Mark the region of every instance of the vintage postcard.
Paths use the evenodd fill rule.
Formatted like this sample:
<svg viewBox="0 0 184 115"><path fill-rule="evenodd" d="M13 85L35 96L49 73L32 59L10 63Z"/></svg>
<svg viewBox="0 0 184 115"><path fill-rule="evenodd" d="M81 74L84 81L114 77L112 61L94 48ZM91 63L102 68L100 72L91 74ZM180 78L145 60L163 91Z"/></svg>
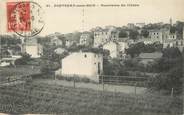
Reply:
<svg viewBox="0 0 184 115"><path fill-rule="evenodd" d="M183 115L183 104L183 69L184 47L184 0L0 0L0 114L48 114L71 115Z"/></svg>

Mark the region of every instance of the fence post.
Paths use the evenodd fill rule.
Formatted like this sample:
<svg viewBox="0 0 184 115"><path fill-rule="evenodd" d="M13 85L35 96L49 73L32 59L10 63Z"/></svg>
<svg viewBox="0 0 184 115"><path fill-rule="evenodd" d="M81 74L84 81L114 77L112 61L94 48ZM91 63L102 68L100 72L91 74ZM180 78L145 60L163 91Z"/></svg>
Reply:
<svg viewBox="0 0 184 115"><path fill-rule="evenodd" d="M173 97L173 95L174 89L172 87L171 93L171 97Z"/></svg>

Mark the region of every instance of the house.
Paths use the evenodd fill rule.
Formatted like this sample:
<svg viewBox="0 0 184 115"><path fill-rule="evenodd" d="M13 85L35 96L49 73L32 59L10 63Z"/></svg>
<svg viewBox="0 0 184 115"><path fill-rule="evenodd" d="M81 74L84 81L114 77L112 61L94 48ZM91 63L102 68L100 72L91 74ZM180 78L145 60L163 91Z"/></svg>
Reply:
<svg viewBox="0 0 184 115"><path fill-rule="evenodd" d="M50 41L51 45L58 46L62 46L63 44L62 40L60 39L56 36L52 37Z"/></svg>
<svg viewBox="0 0 184 115"><path fill-rule="evenodd" d="M164 42L163 47L164 48L177 47L182 53L184 46L184 40L178 40L180 39L176 40L166 40L168 41Z"/></svg>
<svg viewBox="0 0 184 115"><path fill-rule="evenodd" d="M103 49L105 49L109 51L110 55L111 58L115 58L119 57L118 43L113 41L109 41L111 42L107 42L107 43L103 45Z"/></svg>
<svg viewBox="0 0 184 115"><path fill-rule="evenodd" d="M128 23L127 26L129 29L134 29L135 28L135 24L133 23Z"/></svg>
<svg viewBox="0 0 184 115"><path fill-rule="evenodd" d="M163 43L163 35L162 31L158 30L150 30L149 32L149 36L152 40L157 41L161 43Z"/></svg>
<svg viewBox="0 0 184 115"><path fill-rule="evenodd" d="M74 41L70 40L66 40L65 45L67 47L71 47L74 43Z"/></svg>
<svg viewBox="0 0 184 115"><path fill-rule="evenodd" d="M159 52L155 52L153 53L141 53L138 58L140 60L140 64L141 63L146 65L150 63L148 62L153 62L158 59L160 59L163 55L163 54Z"/></svg>
<svg viewBox="0 0 184 115"><path fill-rule="evenodd" d="M173 33L169 34L169 35L168 39L171 40L176 40L177 38L177 34L176 33Z"/></svg>
<svg viewBox="0 0 184 115"><path fill-rule="evenodd" d="M118 42L116 41L110 41L102 45L103 49L105 49L109 51L111 59L112 58L121 58L125 56L125 49L129 48L128 47L128 43L125 41L122 40Z"/></svg>
<svg viewBox="0 0 184 115"><path fill-rule="evenodd" d="M61 75L71 77L75 75L80 76L78 77L82 77L89 78L90 79L98 82L99 80L98 75L102 74L103 72L103 56L100 54L89 52L76 52L67 56L61 61L62 65L60 70L56 71L56 75Z"/></svg>
<svg viewBox="0 0 184 115"><path fill-rule="evenodd" d="M26 39L26 40L22 47L22 52L25 53L29 54L31 57L32 58L37 58L41 57L41 56L43 53L43 49L42 45L38 43L37 39L33 38L29 38L31 39Z"/></svg>
<svg viewBox="0 0 184 115"><path fill-rule="evenodd" d="M151 38L151 40L155 41L153 42L158 42L162 43L162 44L168 40L176 40L177 38L177 34L175 33L170 33L170 30L166 28L158 30L150 30L149 33L149 38Z"/></svg>
<svg viewBox="0 0 184 115"><path fill-rule="evenodd" d="M118 41L119 35L119 31L115 29L99 29L100 30L96 30L94 33L94 47L97 47L95 48L99 47L105 43L109 41Z"/></svg>
<svg viewBox="0 0 184 115"><path fill-rule="evenodd" d="M137 26L141 28L145 26L147 24L143 23L136 23L136 27Z"/></svg>
<svg viewBox="0 0 184 115"><path fill-rule="evenodd" d="M84 32L86 33L84 33L80 36L80 40L79 45L88 46L92 44L93 42L93 40L90 34L91 33Z"/></svg>
<svg viewBox="0 0 184 115"><path fill-rule="evenodd" d="M59 55L63 54L66 50L63 48L58 48L54 50L55 53Z"/></svg>

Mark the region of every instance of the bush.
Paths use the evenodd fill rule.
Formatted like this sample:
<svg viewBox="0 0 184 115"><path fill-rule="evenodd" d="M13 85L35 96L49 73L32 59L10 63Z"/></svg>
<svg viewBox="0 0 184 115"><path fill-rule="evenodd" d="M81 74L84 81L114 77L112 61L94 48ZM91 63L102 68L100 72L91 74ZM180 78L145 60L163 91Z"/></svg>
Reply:
<svg viewBox="0 0 184 115"><path fill-rule="evenodd" d="M25 53L21 55L23 56L21 58L16 60L15 63L15 65L25 65L31 60L31 56L29 54Z"/></svg>

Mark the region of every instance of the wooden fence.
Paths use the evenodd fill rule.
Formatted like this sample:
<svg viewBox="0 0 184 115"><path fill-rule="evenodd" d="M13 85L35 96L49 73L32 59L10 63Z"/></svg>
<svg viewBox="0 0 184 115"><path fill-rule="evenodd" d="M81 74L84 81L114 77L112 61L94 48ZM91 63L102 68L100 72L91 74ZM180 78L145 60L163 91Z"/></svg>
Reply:
<svg viewBox="0 0 184 115"><path fill-rule="evenodd" d="M133 85L141 86L145 86L147 85L148 77L144 77L130 76L118 76L104 75L100 75L99 78L99 82L103 84L107 84L122 85L131 85L135 86Z"/></svg>

